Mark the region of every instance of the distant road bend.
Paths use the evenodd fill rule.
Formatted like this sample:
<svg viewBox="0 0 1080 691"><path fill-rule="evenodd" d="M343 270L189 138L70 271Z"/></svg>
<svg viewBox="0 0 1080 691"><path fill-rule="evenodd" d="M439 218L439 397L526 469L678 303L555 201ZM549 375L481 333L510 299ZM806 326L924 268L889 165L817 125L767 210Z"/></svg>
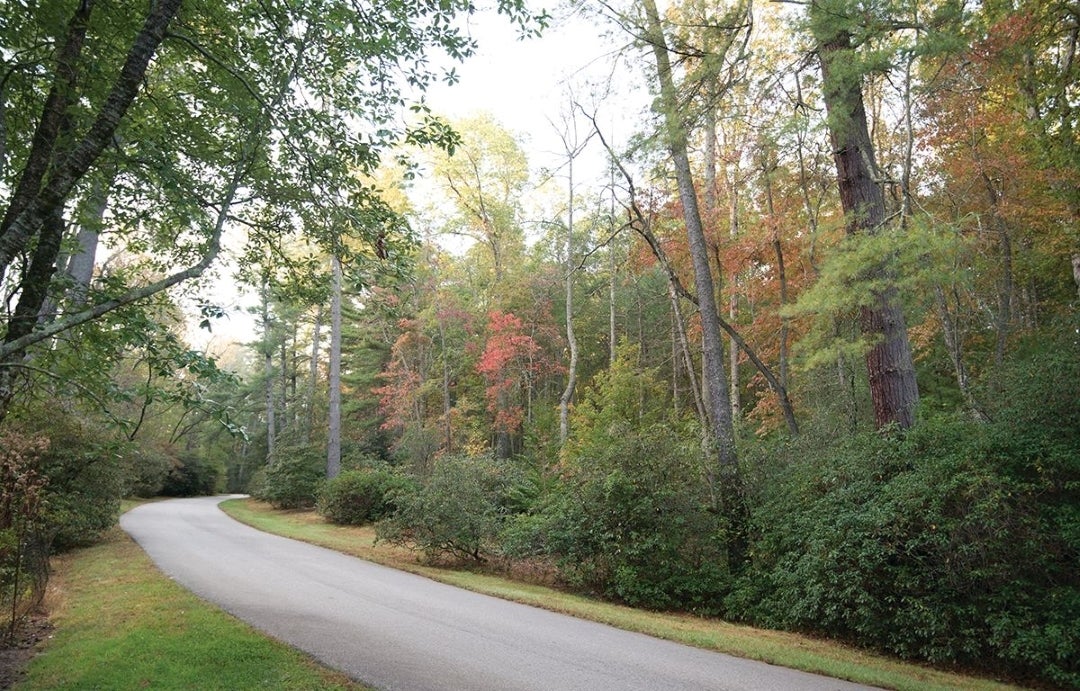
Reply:
<svg viewBox="0 0 1080 691"><path fill-rule="evenodd" d="M706 651L470 592L293 540L262 533L230 518L217 507L224 497L169 500L140 506L121 517L121 524L166 574L193 592L274 637L304 651L329 666L380 689L469 691L554 690L612 691L725 690L832 690L865 688L850 683Z"/></svg>

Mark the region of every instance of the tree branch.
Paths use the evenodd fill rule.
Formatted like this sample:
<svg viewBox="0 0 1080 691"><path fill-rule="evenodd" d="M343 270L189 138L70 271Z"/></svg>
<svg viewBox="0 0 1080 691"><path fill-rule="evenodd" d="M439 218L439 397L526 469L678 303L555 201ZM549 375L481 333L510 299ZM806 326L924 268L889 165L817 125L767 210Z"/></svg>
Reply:
<svg viewBox="0 0 1080 691"><path fill-rule="evenodd" d="M595 118L582 111L596 129L597 135L614 163L626 180L631 196L630 211L637 223L631 221L630 225L647 243L669 279L670 284L677 294L688 300L700 310L700 305L696 296L685 287L669 261L659 241L651 230L650 225L634 199L634 184L631 176L619 160L600 130ZM747 356L762 375L773 392L779 399L789 431L794 436L800 432L786 389L775 376L769 367L759 358L754 350L731 324L718 315L719 325Z"/></svg>

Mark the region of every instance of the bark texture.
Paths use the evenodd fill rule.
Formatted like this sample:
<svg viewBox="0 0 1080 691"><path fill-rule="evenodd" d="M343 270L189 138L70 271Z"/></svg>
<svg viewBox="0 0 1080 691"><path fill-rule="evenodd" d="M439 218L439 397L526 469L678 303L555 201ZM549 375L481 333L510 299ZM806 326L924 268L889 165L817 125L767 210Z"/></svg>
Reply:
<svg viewBox="0 0 1080 691"><path fill-rule="evenodd" d="M674 165L692 262L703 334L703 365L712 443L716 448L718 464L717 491L723 513L730 523L729 556L733 563L741 563L745 555L747 519L743 480L738 464L728 386L725 374L723 339L706 239L689 161L687 135L678 111L679 103L666 41L655 0L644 0L648 39L652 47L658 70L661 106L664 112L666 141Z"/></svg>
<svg viewBox="0 0 1080 691"><path fill-rule="evenodd" d="M862 83L849 30L837 26L837 18L828 14L819 2L811 5L811 16L822 74L824 95L843 211L847 220L847 234L852 235L877 233L885 226L887 214L883 192L879 184L862 92ZM860 309L860 326L862 333L872 339L873 344L866 360L876 425L880 428L893 424L905 429L913 426L919 397L910 343L897 289L891 283L886 257L880 264L867 268L868 276L884 280L886 288L872 292L870 303Z"/></svg>
<svg viewBox="0 0 1080 691"><path fill-rule="evenodd" d="M329 384L329 405L328 412L329 422L327 452L327 478L335 478L341 473L341 355L342 305L343 276L340 257L334 255L332 259L332 282Z"/></svg>

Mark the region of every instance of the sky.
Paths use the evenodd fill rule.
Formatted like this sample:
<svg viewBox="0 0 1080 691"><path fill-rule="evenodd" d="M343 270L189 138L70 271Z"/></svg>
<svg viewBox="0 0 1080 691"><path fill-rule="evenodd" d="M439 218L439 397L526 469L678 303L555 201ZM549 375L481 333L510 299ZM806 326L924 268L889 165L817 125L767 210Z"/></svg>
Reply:
<svg viewBox="0 0 1080 691"><path fill-rule="evenodd" d="M614 79L617 93L597 104L600 121L615 130L616 139L627 136L632 121L644 106L644 97L633 87L640 79L621 61L613 71L613 53L624 36L609 37L607 29L580 12L567 16L565 11L551 8L552 23L539 37L520 40L515 27L491 10L482 11L468 20L471 34L479 43L478 53L456 68L461 81L451 86L441 85L428 93L427 101L436 113L452 118L487 112L517 136L534 169L556 167L560 158L566 158L555 127L570 109L571 92L582 104L592 104L596 99L593 95L611 87L609 77ZM602 162L601 169L607 171L602 148L596 143L590 157Z"/></svg>
<svg viewBox="0 0 1080 691"><path fill-rule="evenodd" d="M467 19L468 30L478 43L478 52L462 63L446 63L454 66L461 80L452 85L440 84L429 89L424 98L435 113L451 120L487 112L517 137L537 178L543 169L558 169L566 159L555 125L568 113L571 90L577 100L595 109L609 139L616 142L629 136L647 102L641 94L641 79L622 61L612 68L614 40L625 42L623 35L612 38L592 19L551 8L552 22L539 38L518 39L518 29L488 6ZM188 337L193 346L222 354L234 343L249 342L256 338L254 317L246 312L256 298L236 294L236 284L228 279L234 268L220 263L215 271L221 278L214 290L216 298L224 303L230 316L213 324L212 332L189 327ZM591 177L599 187L608 177L607 156L596 140L576 162L575 178L587 184ZM616 91L598 102L594 95L612 87ZM421 197L432 187L430 182L420 181ZM581 121L579 132L588 132L589 124Z"/></svg>

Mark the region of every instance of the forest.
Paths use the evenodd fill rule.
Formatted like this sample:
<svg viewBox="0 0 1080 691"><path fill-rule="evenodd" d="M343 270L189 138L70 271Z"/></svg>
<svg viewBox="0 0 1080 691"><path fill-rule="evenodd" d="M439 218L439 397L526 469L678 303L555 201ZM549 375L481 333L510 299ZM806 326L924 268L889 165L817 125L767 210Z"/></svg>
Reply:
<svg viewBox="0 0 1080 691"><path fill-rule="evenodd" d="M562 587L619 602L825 636L896 656L1050 687L1080 687L1080 4L1070 0L704 0L581 2L543 9L521 1L163 0L136 6L102 0L0 0L0 596L12 623L42 595L52 553L92 543L116 522L122 498L245 492L281 508L315 507L332 523L376 523L380 539L413 547L427 560L534 572ZM617 138L603 82L571 90L549 122L561 146L551 167L532 161L527 137L487 114L442 118L423 97L479 48L468 27L473 13L490 13L522 40L540 40L552 22L586 22L613 45L602 69L639 80L649 102ZM231 325L241 333L226 349L205 346Z"/></svg>

